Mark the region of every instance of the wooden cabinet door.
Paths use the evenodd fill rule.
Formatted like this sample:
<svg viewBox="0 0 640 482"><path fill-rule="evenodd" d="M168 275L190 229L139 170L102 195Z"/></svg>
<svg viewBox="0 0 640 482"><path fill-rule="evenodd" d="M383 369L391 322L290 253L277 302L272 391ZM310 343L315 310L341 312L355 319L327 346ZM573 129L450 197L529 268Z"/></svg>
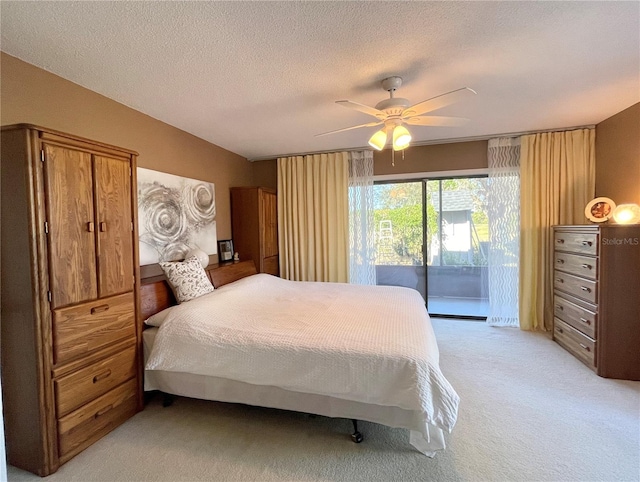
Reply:
<svg viewBox="0 0 640 482"><path fill-rule="evenodd" d="M94 172L96 199L96 213L98 253L98 293L100 298L134 290L133 250L132 212L131 199L131 177L129 161L98 156L94 157Z"/></svg>
<svg viewBox="0 0 640 482"><path fill-rule="evenodd" d="M44 144L45 159L46 207L47 211L51 305L55 308L97 298L94 220L92 169L91 154L66 147Z"/></svg>
<svg viewBox="0 0 640 482"><path fill-rule="evenodd" d="M268 192L262 191L262 214L261 212L263 227L263 241L264 257L267 258L278 254L277 211L277 199L276 194Z"/></svg>

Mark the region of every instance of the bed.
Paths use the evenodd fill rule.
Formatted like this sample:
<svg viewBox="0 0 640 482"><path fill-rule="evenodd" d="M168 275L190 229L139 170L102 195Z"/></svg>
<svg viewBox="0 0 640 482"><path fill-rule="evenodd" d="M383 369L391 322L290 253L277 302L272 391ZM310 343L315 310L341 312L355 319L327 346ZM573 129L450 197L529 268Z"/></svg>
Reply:
<svg viewBox="0 0 640 482"><path fill-rule="evenodd" d="M410 430L410 443L421 453L430 456L445 448L444 433L452 430L456 422L459 397L440 371L438 347L422 297L414 290L399 287L363 286L333 283L294 282L263 274L256 274L254 264L250 261L210 268L206 273L216 290L177 306L168 285L158 276L143 281L141 296L144 319L155 326L144 330L145 389L194 398L253 405L373 422Z"/></svg>

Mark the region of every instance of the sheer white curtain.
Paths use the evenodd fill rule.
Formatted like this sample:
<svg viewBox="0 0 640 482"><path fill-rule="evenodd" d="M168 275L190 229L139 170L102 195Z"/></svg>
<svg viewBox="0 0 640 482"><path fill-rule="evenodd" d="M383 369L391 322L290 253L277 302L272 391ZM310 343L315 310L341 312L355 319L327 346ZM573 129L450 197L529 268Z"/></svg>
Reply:
<svg viewBox="0 0 640 482"><path fill-rule="evenodd" d="M519 254L520 232L520 138L495 138L488 141L488 167L489 171L488 194L488 210L490 241L488 260L489 309L487 323L494 326L519 326Z"/></svg>
<svg viewBox="0 0 640 482"><path fill-rule="evenodd" d="M374 227L373 213L374 209L373 198L373 151L351 151L349 155L349 280L351 284L376 285Z"/></svg>

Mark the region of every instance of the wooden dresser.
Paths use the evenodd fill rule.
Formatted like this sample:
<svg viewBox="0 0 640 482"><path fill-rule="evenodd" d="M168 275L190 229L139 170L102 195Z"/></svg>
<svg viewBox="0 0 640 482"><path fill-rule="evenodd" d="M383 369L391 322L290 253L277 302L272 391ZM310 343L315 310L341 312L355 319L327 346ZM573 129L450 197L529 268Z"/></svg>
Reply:
<svg viewBox="0 0 640 482"><path fill-rule="evenodd" d="M141 367L139 362L138 291L139 280L137 242L136 153L131 151L43 128L27 125L2 127L1 164L1 267L2 322L1 327L2 383L8 463L43 476L47 475L142 408Z"/></svg>
<svg viewBox="0 0 640 482"><path fill-rule="evenodd" d="M554 327L553 336L556 341L602 377L632 380L640 380L640 225L627 226L619 225L587 225L583 226L554 226Z"/></svg>
<svg viewBox="0 0 640 482"><path fill-rule="evenodd" d="M235 251L239 253L240 259L253 259L258 272L279 275L278 229L277 216L277 200L275 190L259 187L235 187L230 189L231 199L232 234Z"/></svg>

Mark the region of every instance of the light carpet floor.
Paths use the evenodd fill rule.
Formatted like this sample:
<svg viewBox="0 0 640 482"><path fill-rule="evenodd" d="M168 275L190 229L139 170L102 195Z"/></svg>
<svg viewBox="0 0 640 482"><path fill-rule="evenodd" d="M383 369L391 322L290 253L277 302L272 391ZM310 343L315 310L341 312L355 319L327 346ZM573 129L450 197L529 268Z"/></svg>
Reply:
<svg viewBox="0 0 640 482"><path fill-rule="evenodd" d="M358 445L350 441L351 422L271 409L178 398L170 408L163 408L158 397L140 413L44 479L50 481L498 481L640 481L640 383L600 378L544 335L507 328L492 328L481 322L432 319L440 348L442 370L462 398L458 421L452 433L447 436L448 448L431 459L419 454L408 444L408 431L364 422L360 425L366 441ZM43 480L25 472L9 466L9 481Z"/></svg>

